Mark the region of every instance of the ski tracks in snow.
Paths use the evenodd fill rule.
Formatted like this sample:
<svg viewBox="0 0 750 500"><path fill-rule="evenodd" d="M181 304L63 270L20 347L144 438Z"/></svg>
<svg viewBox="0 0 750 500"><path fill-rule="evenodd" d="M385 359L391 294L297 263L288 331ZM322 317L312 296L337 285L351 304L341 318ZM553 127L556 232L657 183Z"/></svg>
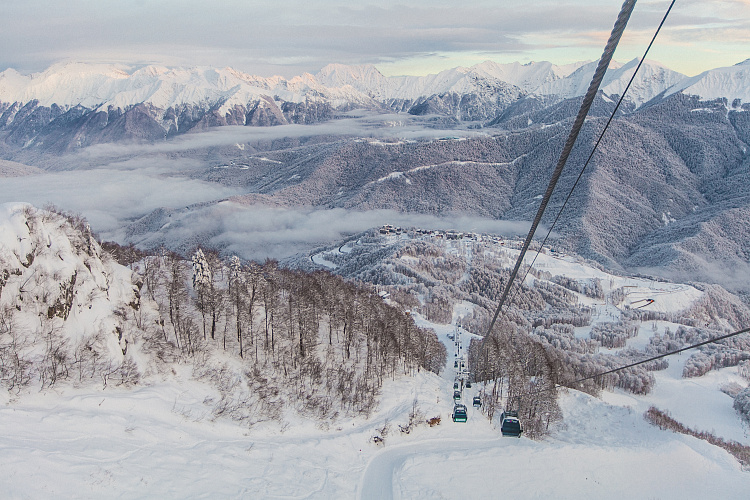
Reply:
<svg viewBox="0 0 750 500"><path fill-rule="evenodd" d="M408 459L416 457L423 458L428 455L443 455L447 457L451 455L464 455L494 448L500 446L501 438L482 440L444 439L425 440L398 446L388 447L372 458L366 467L358 488L358 500L389 500L400 497L398 486L394 481L394 477Z"/></svg>

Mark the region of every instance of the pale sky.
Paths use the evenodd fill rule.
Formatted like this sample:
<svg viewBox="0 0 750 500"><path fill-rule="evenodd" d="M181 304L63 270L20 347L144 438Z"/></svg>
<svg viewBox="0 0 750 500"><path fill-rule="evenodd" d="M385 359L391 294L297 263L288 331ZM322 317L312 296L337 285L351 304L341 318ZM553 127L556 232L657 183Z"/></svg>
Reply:
<svg viewBox="0 0 750 500"><path fill-rule="evenodd" d="M69 60L142 64L229 66L251 74L292 76L317 71L328 63L373 64L386 75L419 75L490 60L502 63L546 60L559 64L599 58L623 0L380 0L376 2L332 0L200 0L0 0L3 22L0 31L0 70L12 67L24 73L41 71L53 63ZM708 69L735 64L750 57L750 0L678 0L648 58L691 76ZM658 0L639 1L614 59L625 62L642 54L670 2Z"/></svg>

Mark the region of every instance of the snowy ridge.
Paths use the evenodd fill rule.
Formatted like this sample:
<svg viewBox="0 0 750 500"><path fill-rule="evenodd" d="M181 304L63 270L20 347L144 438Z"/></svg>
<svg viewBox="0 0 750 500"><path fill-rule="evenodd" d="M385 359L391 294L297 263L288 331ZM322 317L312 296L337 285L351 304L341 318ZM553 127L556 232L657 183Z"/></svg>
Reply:
<svg viewBox="0 0 750 500"><path fill-rule="evenodd" d="M3 320L15 326L21 334L18 339L20 359L26 362L43 364L49 353L44 351L57 343L61 346L68 345L74 349L84 348L100 357L100 362L114 367L122 364L133 339L123 335L123 315L116 311L138 304L136 289L132 284L130 270L108 259L102 258L102 250L86 228L83 233L71 226L71 221L58 214L36 210L29 205L20 203L7 203L0 206L0 308L3 312ZM40 342L33 335L34 330L48 331L50 336L47 342ZM41 370L39 377L55 378L54 367L52 372Z"/></svg>
<svg viewBox="0 0 750 500"><path fill-rule="evenodd" d="M500 64L490 61L486 61L471 67L475 72L510 83L530 92L534 91L544 84L550 82L567 77L588 62L579 62L566 65L556 65L546 61L539 62Z"/></svg>
<svg viewBox="0 0 750 500"><path fill-rule="evenodd" d="M665 94L669 95L679 92L692 95L697 95L703 99L727 98L730 102L739 99L746 102L750 100L750 58L731 67L724 67L706 71L694 77L685 79L669 88Z"/></svg>
<svg viewBox="0 0 750 500"><path fill-rule="evenodd" d="M628 91L627 98L638 106L652 99L668 88L682 81L686 78L683 74L673 71L655 62L646 60L642 66L632 86ZM557 95L561 97L569 98L584 95L598 63L592 62L581 66L567 77L543 83L534 92L541 95ZM638 66L639 60L634 59L625 64L615 62L611 63L602 83L601 89L605 94L614 95L621 95Z"/></svg>
<svg viewBox="0 0 750 500"><path fill-rule="evenodd" d="M329 95L328 89L319 84L312 75L306 74L288 80L278 77L264 78L245 74L229 68L219 69L205 67L185 68L168 68L160 66L148 66L142 67L108 64L62 63L54 65L43 72L25 76L12 69L0 73L0 101L25 103L36 100L41 105L75 106L80 105L91 108L108 107L123 108L137 104L146 103L162 108L183 104L214 102L221 99L229 103L234 102L245 104L249 101L260 97L277 95L287 101L299 103L310 90ZM360 98L349 89L349 93L342 91L333 93L336 98ZM333 88L346 87L344 83Z"/></svg>
<svg viewBox="0 0 750 500"><path fill-rule="evenodd" d="M655 62L646 60L641 67L627 94L627 98L639 106L659 95L664 89L683 80L685 75L671 70ZM607 77L603 83L602 89L606 95L621 95L632 77L639 63L639 59L634 59L620 67L608 72Z"/></svg>
<svg viewBox="0 0 750 500"><path fill-rule="evenodd" d="M346 117L354 110L376 113L404 113L419 117L438 117L449 128L471 123L472 129L504 123L514 129L546 121L550 114L542 108L559 105L565 114L565 100L585 94L596 63L585 63L557 66L547 62L504 65L486 62L468 68L458 67L430 75L386 77L373 66L328 65L316 75L307 73L292 78L252 76L230 68L142 66L72 63L55 65L43 72L26 76L10 69L0 73L0 127L6 143L22 149L31 148L58 154L98 144L125 141L161 141L187 132L225 126L314 125ZM680 89L712 99L719 95L730 99L736 109L750 93L747 64L711 73L685 83L685 76L646 60L626 97L628 112ZM637 65L637 59L624 64L613 63L602 84L603 100L622 94Z"/></svg>
<svg viewBox="0 0 750 500"><path fill-rule="evenodd" d="M169 68L161 66L150 66L140 67L110 64L65 63L53 65L44 72L25 76L11 69L0 73L0 101L25 103L36 100L43 106L57 105L67 107L80 105L91 109L100 108L104 110L110 107L124 109L135 104L146 103L162 109L187 104L223 102L225 107L240 104L244 105L265 96L276 96L288 102L302 102L308 93L317 93L331 100L344 100L348 102L367 102L367 98L350 88L327 88L319 84L312 75L307 74L287 80L278 77L264 78L245 74L230 68L217 69L208 67L180 68Z"/></svg>
<svg viewBox="0 0 750 500"><path fill-rule="evenodd" d="M160 66L130 66L119 64L59 63L42 72L26 76L10 68L0 73L0 102L23 104L36 100L40 105L70 107L80 105L91 109L124 108L142 103L165 109L185 104L222 103L222 110L256 101L262 97L298 103L310 97L322 98L337 104L373 105L372 100L383 101L396 99L409 100L454 92L458 94L496 92L511 92L514 87L522 92L566 98L584 95L597 62L560 65L544 62L500 64L486 61L471 67L457 67L426 76L402 76L386 77L371 65L354 65L330 64L315 75L305 74L291 78L253 76L228 67L220 69L207 67L171 68ZM632 101L639 105L668 89L668 94L682 91L710 99L718 97L750 99L750 62L746 61L735 66L715 69L689 79L653 61L646 60L629 94ZM625 64L612 63L601 88L608 94L620 94L639 62L635 59Z"/></svg>
<svg viewBox="0 0 750 500"><path fill-rule="evenodd" d="M479 91L478 80L500 80L494 76L480 73L473 68L457 67L426 76L405 76L385 77L373 65L351 66L336 64L330 64L324 68L316 75L316 79L324 85L337 87L348 85L378 100L399 99L410 100L453 92L461 94Z"/></svg>

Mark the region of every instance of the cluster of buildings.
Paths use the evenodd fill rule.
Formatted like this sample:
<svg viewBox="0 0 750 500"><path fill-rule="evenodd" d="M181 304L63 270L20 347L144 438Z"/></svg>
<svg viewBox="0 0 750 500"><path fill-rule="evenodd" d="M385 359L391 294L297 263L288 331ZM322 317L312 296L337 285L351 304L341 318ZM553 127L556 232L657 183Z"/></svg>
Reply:
<svg viewBox="0 0 750 500"><path fill-rule="evenodd" d="M380 235L405 235L413 237L427 237L436 239L455 240L488 241L492 241L500 244L504 244L503 238L496 236L484 235L471 232L460 232L452 230L431 230L411 228L407 229L400 227L387 224L379 228Z"/></svg>

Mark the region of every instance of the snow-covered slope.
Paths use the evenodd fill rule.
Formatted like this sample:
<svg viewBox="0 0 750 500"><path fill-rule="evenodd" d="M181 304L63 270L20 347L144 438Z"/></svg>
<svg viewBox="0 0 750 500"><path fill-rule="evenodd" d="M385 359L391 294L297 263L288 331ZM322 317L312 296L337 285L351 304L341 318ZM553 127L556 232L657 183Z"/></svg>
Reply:
<svg viewBox="0 0 750 500"><path fill-rule="evenodd" d="M81 220L50 212L37 210L29 205L20 203L0 204L0 315L2 322L0 336L5 342L10 334L15 342L3 348L0 375L3 383L15 387L22 386L28 377L39 377L42 387L52 385L62 369L68 375L66 366L75 366L81 370L81 378L88 379L116 371L121 367L138 360L132 331L124 327L126 309L137 309L139 305L137 289L132 283L130 270L105 257L87 227L74 227ZM8 365L10 358L16 361Z"/></svg>
<svg viewBox="0 0 750 500"><path fill-rule="evenodd" d="M471 499L497 497L583 499L608 498L746 498L750 476L726 451L697 439L657 429L643 420L640 403L616 394L608 395L609 403L573 390L560 397L565 422L546 440L503 438L478 408L468 407L469 422L456 424L450 420L453 371L440 376L423 372L414 377L389 380L383 388L381 406L370 419L360 417L342 420L326 430L300 418L258 424L249 429L225 419L211 420L204 403L217 395L204 384L182 378L129 389L64 390L32 394L16 401L6 393L0 395L0 420L14 432L0 434L0 488L10 498L42 497L87 498L117 495L122 498L240 497L389 499L394 498L448 498L457 494ZM414 403L425 419L442 416L440 424L431 428L423 423L405 434L397 427L407 423ZM695 390L680 406L700 406L710 391ZM446 336L456 325L432 325L446 344L453 345ZM373 444L372 436L387 426L390 430L383 445ZM725 421L713 419L721 430Z"/></svg>
<svg viewBox="0 0 750 500"><path fill-rule="evenodd" d="M724 437L747 442L746 434L721 386L742 381L735 368L723 369L687 382L680 377L684 358L657 375L657 390L649 396L607 391L603 401L573 390L561 394L562 425L553 425L549 436L540 440L504 438L480 408L469 407L467 423L452 423L454 365L450 356L441 374L416 369L412 376L386 376L373 413L319 417L286 411L277 418L244 425L210 411L222 389L196 377L195 370L216 360L206 356L192 365L184 358L169 364L169 370L148 372L156 361L140 338L118 337L123 308L135 309L137 298L129 270L105 258L81 220L15 203L0 205L0 267L1 357L16 349L18 367L32 361L45 369L38 374L49 382L63 349L72 346L76 357L66 360L76 382L91 377L90 369L98 363L101 377L121 377L129 371L122 360L142 353L144 379L134 386L94 383L42 384L41 391L18 390L5 379L0 396L0 421L9 432L0 433L0 489L7 498L98 498L115 495L122 498L243 497L345 498L442 498L461 490L463 496L484 498L503 496L552 498L682 498L694 496L744 499L750 484L750 476L729 453L704 441L654 428L643 419L642 410L653 403L694 428L711 429ZM582 281L598 279L631 291L626 302L634 306L642 293L659 294L652 311L675 311L700 298L690 286L660 284L608 275L572 258L543 254L538 265L551 275L560 273ZM414 312L416 325L432 328L447 348L462 351L448 335L460 331L460 339L476 337L456 325L476 305L466 302L455 304L450 324L435 324ZM491 395L492 384L463 388L463 399ZM612 321L619 310L610 302L595 321ZM465 242L444 241L454 255L470 251ZM674 325L661 321L643 335L654 335ZM265 381L255 389L266 388L270 363L256 370ZM354 242L333 251L356 254ZM1 363L0 372L4 378L16 365ZM426 420L438 417L441 423L428 427ZM300 391L298 378L288 384ZM386 439L379 445L372 438L376 435Z"/></svg>
<svg viewBox="0 0 750 500"><path fill-rule="evenodd" d="M676 83L667 90L666 94L669 95L678 92L698 96L702 99L726 98L731 104L736 98L746 102L750 101L750 58L733 66L718 68L706 71L694 77L688 78Z"/></svg>
<svg viewBox="0 0 750 500"><path fill-rule="evenodd" d="M638 106L648 101L670 87L685 79L685 75L671 70L655 62L646 60L642 66L627 95L628 99ZM536 93L543 95L555 95L567 98L584 95L592 78L598 62L595 61L581 66L567 77L543 83L535 89ZM614 94L621 95L631 78L640 60L634 59L625 64L612 62L602 82L601 89L605 94Z"/></svg>

